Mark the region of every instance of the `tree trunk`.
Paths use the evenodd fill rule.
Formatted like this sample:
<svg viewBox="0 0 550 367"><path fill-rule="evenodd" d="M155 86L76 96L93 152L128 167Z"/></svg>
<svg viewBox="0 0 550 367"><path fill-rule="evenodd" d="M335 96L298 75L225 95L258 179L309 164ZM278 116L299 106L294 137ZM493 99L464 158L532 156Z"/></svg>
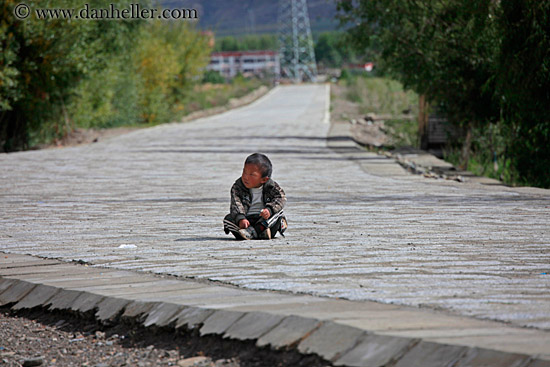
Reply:
<svg viewBox="0 0 550 367"><path fill-rule="evenodd" d="M418 133L419 139L420 149L424 150L428 150L428 114L429 116L428 109L428 104L424 94L419 96L419 105L418 128Z"/></svg>
<svg viewBox="0 0 550 367"><path fill-rule="evenodd" d="M460 167L463 171L468 169L468 164L470 156L471 145L472 141L472 133L473 125L470 121L466 127L466 135L465 140L462 147L461 158L461 163Z"/></svg>

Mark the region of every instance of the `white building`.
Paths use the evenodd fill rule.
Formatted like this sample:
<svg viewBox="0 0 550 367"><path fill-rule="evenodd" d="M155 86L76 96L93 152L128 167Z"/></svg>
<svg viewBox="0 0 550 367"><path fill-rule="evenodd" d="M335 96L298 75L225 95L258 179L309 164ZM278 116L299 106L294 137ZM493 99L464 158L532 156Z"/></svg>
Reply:
<svg viewBox="0 0 550 367"><path fill-rule="evenodd" d="M280 69L279 55L275 51L265 50L260 51L238 51L216 52L212 53L210 63L207 67L207 70L212 70L217 71L223 76L227 78L231 78L240 73L244 75L259 75L264 74L279 75Z"/></svg>

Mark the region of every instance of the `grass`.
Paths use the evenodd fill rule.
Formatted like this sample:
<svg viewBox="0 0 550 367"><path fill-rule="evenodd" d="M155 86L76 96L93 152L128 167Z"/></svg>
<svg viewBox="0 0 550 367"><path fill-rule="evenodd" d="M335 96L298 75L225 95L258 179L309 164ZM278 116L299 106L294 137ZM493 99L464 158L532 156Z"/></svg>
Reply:
<svg viewBox="0 0 550 367"><path fill-rule="evenodd" d="M346 99L359 105L358 112L363 115L371 114L389 116L384 122L386 133L390 136L392 145L396 147L409 146L417 147L419 145L418 132L418 95L410 90L405 90L403 86L400 82L387 78L345 74L347 76L339 81L340 85L346 88L345 95ZM405 114L414 118L403 118Z"/></svg>
<svg viewBox="0 0 550 367"><path fill-rule="evenodd" d="M386 120L385 125L387 133L391 138L391 144L395 147L419 147L418 124L417 118L414 119L394 119Z"/></svg>
<svg viewBox="0 0 550 367"><path fill-rule="evenodd" d="M405 111L417 115L418 113L418 96L414 92L405 90L400 82L391 79L378 77L362 77L358 76L343 81L343 85L347 86L347 99L360 105L359 109L360 113L388 114L393 116L402 115Z"/></svg>
<svg viewBox="0 0 550 367"><path fill-rule="evenodd" d="M506 145L500 123L473 128L472 137L473 135L469 158L467 164L467 170L478 176L483 176L499 180L511 185L517 185L517 180L510 166L511 162L506 157ZM463 165L461 154L462 147L458 144L446 146L444 153L444 159L456 166Z"/></svg>

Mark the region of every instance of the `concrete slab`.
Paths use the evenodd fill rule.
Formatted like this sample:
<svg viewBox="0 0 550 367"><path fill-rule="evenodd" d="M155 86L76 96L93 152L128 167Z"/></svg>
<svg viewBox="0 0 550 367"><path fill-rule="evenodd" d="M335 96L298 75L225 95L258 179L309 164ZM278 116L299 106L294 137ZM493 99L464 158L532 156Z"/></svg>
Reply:
<svg viewBox="0 0 550 367"><path fill-rule="evenodd" d="M262 308L265 312L288 315L290 314L300 316L325 320L334 320L338 319L339 324L348 321L353 322L360 314L363 318L383 316L385 311L402 311L407 309L399 306L382 304L371 302L354 302L346 300L333 300L328 298L324 298L309 296L294 296L290 297L280 297L279 302L269 305L263 305ZM256 308L237 307L231 308L232 309L247 311L252 311Z"/></svg>
<svg viewBox="0 0 550 367"><path fill-rule="evenodd" d="M491 350L475 348L471 348L464 358L457 363L456 367L489 367L493 366L504 367L522 367L527 366L530 361L530 358L524 355L507 353L498 352Z"/></svg>
<svg viewBox="0 0 550 367"><path fill-rule="evenodd" d="M22 281L17 281L8 288L0 294L0 307L11 303L15 303L22 299L36 287L36 284L29 283Z"/></svg>
<svg viewBox="0 0 550 367"><path fill-rule="evenodd" d="M139 321L143 321L143 320L153 308L154 307L161 303L159 302L151 302L133 301L127 304L122 315L123 318L135 319Z"/></svg>
<svg viewBox="0 0 550 367"><path fill-rule="evenodd" d="M200 330L200 335L202 336L210 334L224 334L229 327L241 318L245 316L245 313L233 311L217 310L205 320Z"/></svg>
<svg viewBox="0 0 550 367"><path fill-rule="evenodd" d="M438 330L442 331L452 329L463 329L470 328L477 329L488 328L495 325L471 318L452 316L440 313L427 312L403 307L399 309L390 310L392 309L374 311L366 310L359 310L352 312L333 312L331 318L336 322L343 324L378 332L391 331L393 336L395 331L403 331L412 330L409 336L416 337L412 334L425 329Z"/></svg>
<svg viewBox="0 0 550 367"><path fill-rule="evenodd" d="M254 302L254 297L251 297L249 301L239 303L214 305L215 308L220 308L237 311L248 312L256 311L259 309L268 313L286 315L295 314L301 310L305 309L309 310L313 304L319 305L327 302L327 298L319 298L308 296L293 295L292 297L278 295L275 299L260 297L256 298L258 302ZM305 310L303 314L307 314ZM330 311L326 310L327 314ZM270 303L266 303L267 300Z"/></svg>
<svg viewBox="0 0 550 367"><path fill-rule="evenodd" d="M141 282L145 279L149 279L149 281L154 281L154 279L148 278L143 278L136 274L125 272L108 272L104 271L67 274L63 273L57 274L48 274L39 280L45 284L46 284L58 287L69 288L75 288L73 289L97 286L97 287L106 286L114 286L120 284L128 284ZM34 281L30 278L26 278L27 281Z"/></svg>
<svg viewBox="0 0 550 367"><path fill-rule="evenodd" d="M71 310L80 312L85 313L93 310L97 308L98 304L103 301L105 297L98 295L85 292L81 292L81 293L75 300L71 307Z"/></svg>
<svg viewBox="0 0 550 367"><path fill-rule="evenodd" d="M452 327L442 327L435 329L425 328L398 330L382 330L377 332L377 334L411 338L420 338L433 339L444 338L448 339L453 338L463 338L477 336L496 336L514 333L525 333L525 335L530 335L531 331L526 329L507 327L499 323L493 323L481 320L474 320L470 323L467 323L462 327L455 325Z"/></svg>
<svg viewBox="0 0 550 367"><path fill-rule="evenodd" d="M55 295L48 303L50 304L48 308L50 311L57 310L65 310L70 309L75 302L78 297L83 293L79 291L68 290L64 289L60 289L60 292Z"/></svg>
<svg viewBox="0 0 550 367"><path fill-rule="evenodd" d="M550 348L550 333L531 329L526 329L512 328L502 332L500 335L478 336L473 335L465 337L445 338L425 338L426 341L430 341L435 343L446 344L461 345L469 347L482 347L486 349L491 349L504 352L512 353L536 355L541 351L545 351L541 354L549 354Z"/></svg>
<svg viewBox="0 0 550 367"><path fill-rule="evenodd" d="M219 303L221 303L225 297L229 297L246 296L247 291L239 292L239 290L232 288L227 288L216 286L205 286L199 283L196 287L183 289L176 292L174 291L144 292L138 290L134 293L130 293L124 294L124 297L131 299L139 299L143 301L149 301L157 299L160 297L167 302L192 306L209 305Z"/></svg>
<svg viewBox="0 0 550 367"><path fill-rule="evenodd" d="M15 276L19 279L35 283L40 282L44 284L55 286L65 286L63 282L91 280L101 278L104 272L104 271L97 269L86 267L84 267L79 270L77 269L65 272L34 273Z"/></svg>
<svg viewBox="0 0 550 367"><path fill-rule="evenodd" d="M386 336L382 335L371 334L365 335L359 343L349 351L336 360L334 364L337 366L345 366L362 367L366 366L373 367L380 367L390 365L398 360L413 346L420 341L413 339Z"/></svg>
<svg viewBox="0 0 550 367"><path fill-rule="evenodd" d="M180 312L184 307L184 306L168 303L159 303L152 308L148 313L147 317L143 324L145 327L154 326L163 327L168 325L174 320L174 316Z"/></svg>
<svg viewBox="0 0 550 367"><path fill-rule="evenodd" d="M20 267L4 269L0 269L0 276L8 277L13 276L17 276L18 279L22 279L21 277L25 275L32 275L54 273L69 273L72 271L78 271L80 272L85 271L73 265L68 265L61 263L48 265L40 266L36 266Z"/></svg>
<svg viewBox="0 0 550 367"><path fill-rule="evenodd" d="M114 320L117 316L123 312L125 306L131 302L125 299L111 298L106 298L97 304L98 311L96 313L96 317L99 321L103 322L110 321Z"/></svg>
<svg viewBox="0 0 550 367"><path fill-rule="evenodd" d="M323 324L309 336L302 341L298 346L299 352L307 354L314 353L330 361L334 361L352 349L358 343L360 338L365 335L365 331L329 321Z"/></svg>
<svg viewBox="0 0 550 367"><path fill-rule="evenodd" d="M395 367L452 367L466 354L467 348L458 346L437 344L422 341L413 347L413 348L403 355L395 365Z"/></svg>
<svg viewBox="0 0 550 367"><path fill-rule="evenodd" d="M176 322L175 327L178 328L184 327L188 329L193 329L198 327L209 317L215 312L214 310L195 307L186 307L178 313L175 317Z"/></svg>
<svg viewBox="0 0 550 367"><path fill-rule="evenodd" d="M193 283L189 284L185 282L159 280L154 278L134 277L126 283L118 278L114 284L107 284L83 286L79 284L67 288L70 289L85 291L114 297L128 296L132 296L139 299L141 295L155 295L165 293L177 294L184 291L204 288L204 285ZM108 279L100 281L107 283Z"/></svg>
<svg viewBox="0 0 550 367"><path fill-rule="evenodd" d="M198 306L204 305L210 308L253 312L259 310L266 310L266 312L274 314L286 314L283 312L268 312L268 309L285 309L289 304L289 298L280 294L263 294L259 292L252 292L243 290L243 291L222 297L208 298L206 304L198 303ZM298 299L298 297L292 297L291 302L295 305L300 304L293 301Z"/></svg>
<svg viewBox="0 0 550 367"><path fill-rule="evenodd" d="M18 280L5 278L0 277L0 294L6 290L8 288L14 284Z"/></svg>
<svg viewBox="0 0 550 367"><path fill-rule="evenodd" d="M38 285L15 305L12 308L16 310L23 309L29 309L40 306L48 306L49 302L48 301L61 291L59 288L57 288L45 285Z"/></svg>
<svg viewBox="0 0 550 367"><path fill-rule="evenodd" d="M248 313L237 321L224 333L224 337L229 338L242 340L255 339L259 338L273 329L284 319L284 316L270 314L262 312L251 312Z"/></svg>
<svg viewBox="0 0 550 367"><path fill-rule="evenodd" d="M32 282L44 282L44 284L53 285L57 287L64 287L78 285L104 285L111 281L115 282L122 278L126 282L130 282L132 278L139 278L141 274L136 274L128 271L97 268L80 266L74 268L69 271L57 272L50 272L42 274L24 274L17 277Z"/></svg>
<svg viewBox="0 0 550 367"><path fill-rule="evenodd" d="M17 260L11 259L12 258L4 259L0 258L0 270L10 269L14 269L24 267L22 268L37 266L54 265L58 265L59 261L55 260L37 259L30 259L27 257L21 257Z"/></svg>
<svg viewBox="0 0 550 367"><path fill-rule="evenodd" d="M536 360L532 362L527 366L530 367L550 367L550 360Z"/></svg>
<svg viewBox="0 0 550 367"><path fill-rule="evenodd" d="M321 321L314 319L295 316L292 315L284 318L281 323L264 335L259 338L256 344L261 347L269 345L276 349L286 347L292 347L297 345L301 341L312 333L316 329L321 326Z"/></svg>
<svg viewBox="0 0 550 367"><path fill-rule="evenodd" d="M35 257L31 257L27 255L22 254L12 253L1 252L0 255L0 263L14 263L20 261L28 261L37 259L40 260L46 260Z"/></svg>

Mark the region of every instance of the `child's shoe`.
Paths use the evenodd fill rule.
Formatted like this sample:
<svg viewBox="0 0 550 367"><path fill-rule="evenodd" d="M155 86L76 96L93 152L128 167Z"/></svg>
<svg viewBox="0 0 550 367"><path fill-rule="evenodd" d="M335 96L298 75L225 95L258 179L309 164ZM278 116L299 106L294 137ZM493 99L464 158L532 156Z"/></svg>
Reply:
<svg viewBox="0 0 550 367"><path fill-rule="evenodd" d="M251 226L245 229L240 229L238 233L239 233L241 237L245 240L250 240L258 238L257 231L256 233L255 229Z"/></svg>
<svg viewBox="0 0 550 367"><path fill-rule="evenodd" d="M259 236L259 239L269 240L273 237L271 237L271 232L270 228L266 228Z"/></svg>

